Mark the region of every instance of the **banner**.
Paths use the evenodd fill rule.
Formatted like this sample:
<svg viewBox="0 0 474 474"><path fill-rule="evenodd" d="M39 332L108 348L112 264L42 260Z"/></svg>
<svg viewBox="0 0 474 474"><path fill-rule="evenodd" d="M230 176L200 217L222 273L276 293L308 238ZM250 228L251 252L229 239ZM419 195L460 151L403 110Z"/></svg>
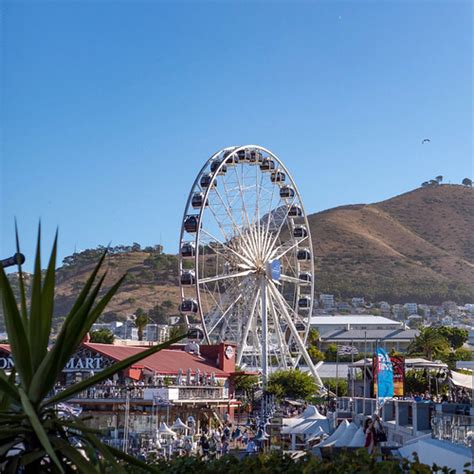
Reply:
<svg viewBox="0 0 474 474"><path fill-rule="evenodd" d="M392 363L393 371L394 396L399 397L404 397L405 393L404 387L405 381L405 361L403 356L389 356Z"/></svg>
<svg viewBox="0 0 474 474"><path fill-rule="evenodd" d="M375 356L373 360L374 394L376 398L381 399L392 398L394 395L394 376L392 363L389 356L384 349L378 348L376 351Z"/></svg>

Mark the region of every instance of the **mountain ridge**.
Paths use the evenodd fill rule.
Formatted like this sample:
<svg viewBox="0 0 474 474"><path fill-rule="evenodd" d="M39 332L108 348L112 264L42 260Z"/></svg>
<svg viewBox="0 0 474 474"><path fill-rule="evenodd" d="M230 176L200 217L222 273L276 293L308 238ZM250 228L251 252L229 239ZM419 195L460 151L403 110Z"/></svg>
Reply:
<svg viewBox="0 0 474 474"><path fill-rule="evenodd" d="M459 303L474 302L474 290L471 284L474 280L474 189L462 186L445 184L416 189L376 203L343 205L308 215L311 230L315 263L315 293L330 293L341 299L363 295L367 300L400 303L411 301L420 303L437 304L447 300L455 300ZM108 289L124 272L128 273L127 279L108 306L104 314L106 319L124 318L139 309L151 310L163 320L177 313L179 298L178 275L178 259L176 255L164 254L160 246L141 248L137 243L130 247L123 246L115 247L106 259L105 268L108 272L103 290ZM65 258L57 274L55 315L60 317L65 315L101 253L104 247L81 252Z"/></svg>

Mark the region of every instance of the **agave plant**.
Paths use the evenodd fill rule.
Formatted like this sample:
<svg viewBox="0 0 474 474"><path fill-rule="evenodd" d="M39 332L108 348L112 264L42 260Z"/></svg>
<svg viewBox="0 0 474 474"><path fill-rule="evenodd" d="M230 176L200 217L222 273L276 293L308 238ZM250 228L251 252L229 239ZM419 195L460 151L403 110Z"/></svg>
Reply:
<svg viewBox="0 0 474 474"><path fill-rule="evenodd" d="M73 472L124 472L123 461L145 468L143 463L119 450L106 446L101 440L98 432L86 426L83 420L75 416L65 418L59 412L56 405L83 391L144 358L169 346L182 339L182 335L123 360L85 380L70 386L63 391L53 394L53 390L63 368L122 283L124 277L120 278L103 296L99 296L106 274L99 275L106 253L100 259L65 319L54 343L50 346L54 304L57 245L57 232L47 268L42 275L40 250L41 232L39 228L30 300L27 304L23 272L19 264L19 301L18 303L8 279L0 264L0 296L14 367L10 376L0 369L0 471L33 473L46 472L62 473ZM19 253L18 231L16 235L17 249Z"/></svg>

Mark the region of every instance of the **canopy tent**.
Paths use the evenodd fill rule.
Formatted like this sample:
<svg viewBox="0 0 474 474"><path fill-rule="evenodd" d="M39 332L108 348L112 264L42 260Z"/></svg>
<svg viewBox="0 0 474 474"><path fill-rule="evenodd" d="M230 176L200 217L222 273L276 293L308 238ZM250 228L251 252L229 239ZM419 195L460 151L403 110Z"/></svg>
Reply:
<svg viewBox="0 0 474 474"><path fill-rule="evenodd" d="M472 452L470 448L452 443L444 440L433 439L427 436L426 438L413 440L398 449L401 456L409 459L413 459L413 453L416 452L420 462L430 465L436 464L439 466L447 466L455 472L466 472L464 465L472 462Z"/></svg>
<svg viewBox="0 0 474 474"><path fill-rule="evenodd" d="M176 433L168 427L166 423L162 421L158 430L159 434L162 435L174 436Z"/></svg>
<svg viewBox="0 0 474 474"><path fill-rule="evenodd" d="M183 424L182 420L178 417L173 424L171 428L174 430L183 430L188 429L188 427L184 422Z"/></svg>
<svg viewBox="0 0 474 474"><path fill-rule="evenodd" d="M450 371L450 375L449 377L452 383L457 386L467 388L471 390L473 390L474 373L468 375L453 371Z"/></svg>
<svg viewBox="0 0 474 474"><path fill-rule="evenodd" d="M303 418L306 420L321 420L326 419L328 418L320 413L315 405L309 405L304 411L301 415L301 418Z"/></svg>
<svg viewBox="0 0 474 474"><path fill-rule="evenodd" d="M364 447L365 445L365 435L362 427L360 427L355 433L352 439L348 445L350 447Z"/></svg>
<svg viewBox="0 0 474 474"><path fill-rule="evenodd" d="M349 424L348 420L343 420L336 429L330 436L317 446L318 447L329 446L334 445L339 438L341 438L349 425Z"/></svg>
<svg viewBox="0 0 474 474"><path fill-rule="evenodd" d="M359 428L358 427L354 422L351 422L346 428L341 436L336 440L335 445L337 447L348 447Z"/></svg>
<svg viewBox="0 0 474 474"><path fill-rule="evenodd" d="M329 432L329 421L327 419L323 419L319 420L315 420L301 421L299 424L287 426L283 426L280 434L287 434L291 435L295 434L308 436L306 435L312 435L312 433L318 431L320 427L325 433Z"/></svg>

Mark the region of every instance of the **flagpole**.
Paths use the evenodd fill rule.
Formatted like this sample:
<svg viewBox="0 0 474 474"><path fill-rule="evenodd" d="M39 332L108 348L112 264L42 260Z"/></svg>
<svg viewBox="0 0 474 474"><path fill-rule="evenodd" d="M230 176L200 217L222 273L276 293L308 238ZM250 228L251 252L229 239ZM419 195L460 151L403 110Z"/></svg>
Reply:
<svg viewBox="0 0 474 474"><path fill-rule="evenodd" d="M351 383L352 387L351 392L351 396L354 397L354 384L355 382L354 377L353 370L352 368L351 375ZM354 351L353 340L351 340L351 365L355 364L354 363Z"/></svg>
<svg viewBox="0 0 474 474"><path fill-rule="evenodd" d="M363 379L363 411L365 414L366 384L366 367L365 363L367 358L367 333L365 330L364 335L364 359L363 372L364 370Z"/></svg>
<svg viewBox="0 0 474 474"><path fill-rule="evenodd" d="M338 378L339 374L338 370L339 356L339 346L337 346L336 357L336 406L337 408L338 394Z"/></svg>

